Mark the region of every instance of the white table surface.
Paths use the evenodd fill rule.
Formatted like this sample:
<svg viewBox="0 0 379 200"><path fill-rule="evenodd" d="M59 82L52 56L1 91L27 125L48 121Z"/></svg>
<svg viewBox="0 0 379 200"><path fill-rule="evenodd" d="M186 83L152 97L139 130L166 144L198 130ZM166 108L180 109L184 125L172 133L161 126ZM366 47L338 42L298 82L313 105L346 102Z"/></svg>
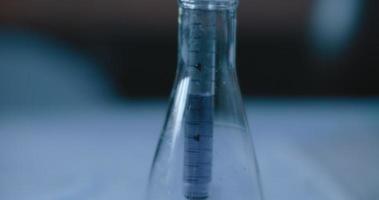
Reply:
<svg viewBox="0 0 379 200"><path fill-rule="evenodd" d="M0 200L6 200L134 200L143 199L148 172L165 114L166 106L165 101L133 101L120 104L82 107L35 107L31 109L3 109L0 115ZM362 99L348 100L344 99L310 100L305 99L285 100L270 100L261 99L247 102L247 110L262 176L266 200L379 200L379 99Z"/></svg>

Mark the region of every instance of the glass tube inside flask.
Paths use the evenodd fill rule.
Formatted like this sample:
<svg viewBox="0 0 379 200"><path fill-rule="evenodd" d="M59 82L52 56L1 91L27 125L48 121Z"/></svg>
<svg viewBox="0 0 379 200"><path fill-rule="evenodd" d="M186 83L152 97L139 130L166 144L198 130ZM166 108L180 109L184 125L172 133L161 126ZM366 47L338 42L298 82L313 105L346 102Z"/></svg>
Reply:
<svg viewBox="0 0 379 200"><path fill-rule="evenodd" d="M216 21L217 13L201 10L188 10L183 13L186 23L186 28L180 34L189 34L183 37L188 37L186 52L185 68L191 83L189 93L184 123L185 123L184 154L184 167L183 172L184 190L184 194L187 199L204 199L208 197L209 185L211 181L213 149L213 117L214 91L216 56Z"/></svg>

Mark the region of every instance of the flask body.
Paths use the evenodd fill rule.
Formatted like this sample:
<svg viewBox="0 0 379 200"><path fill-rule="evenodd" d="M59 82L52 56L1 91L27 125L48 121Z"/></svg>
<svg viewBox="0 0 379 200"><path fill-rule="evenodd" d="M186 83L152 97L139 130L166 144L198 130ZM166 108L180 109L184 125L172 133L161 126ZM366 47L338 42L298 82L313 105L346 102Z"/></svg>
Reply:
<svg viewBox="0 0 379 200"><path fill-rule="evenodd" d="M200 199L215 200L228 200L232 199L245 200L262 200L259 175L252 140L243 105L236 73L235 60L236 28L236 16L235 9L207 9L181 6L179 10L179 33L178 66L175 83L171 94L169 107L151 168L147 193L147 200L196 200Z"/></svg>

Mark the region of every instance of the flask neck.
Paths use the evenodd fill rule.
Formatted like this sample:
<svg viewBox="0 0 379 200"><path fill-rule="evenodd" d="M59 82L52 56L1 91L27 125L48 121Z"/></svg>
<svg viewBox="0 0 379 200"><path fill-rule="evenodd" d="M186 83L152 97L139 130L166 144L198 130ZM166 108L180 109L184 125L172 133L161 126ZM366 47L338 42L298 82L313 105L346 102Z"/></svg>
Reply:
<svg viewBox="0 0 379 200"><path fill-rule="evenodd" d="M236 33L236 15L235 9L207 10L203 9L196 9L181 7L179 9L179 37L178 64L180 77L189 77L191 81L191 93L200 94L214 94L215 81L219 80L219 76L235 68L235 55Z"/></svg>

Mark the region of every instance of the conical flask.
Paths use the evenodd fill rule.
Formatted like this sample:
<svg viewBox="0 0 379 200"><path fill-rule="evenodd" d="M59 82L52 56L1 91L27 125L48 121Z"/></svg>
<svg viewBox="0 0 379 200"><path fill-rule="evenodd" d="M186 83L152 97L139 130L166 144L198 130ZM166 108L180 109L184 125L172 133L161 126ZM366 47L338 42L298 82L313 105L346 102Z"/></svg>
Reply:
<svg viewBox="0 0 379 200"><path fill-rule="evenodd" d="M168 111L151 168L147 192L147 200L262 200L258 170L251 136L243 105L237 78L235 64L236 24L237 0L179 0L179 33L178 66L174 88L172 92Z"/></svg>

